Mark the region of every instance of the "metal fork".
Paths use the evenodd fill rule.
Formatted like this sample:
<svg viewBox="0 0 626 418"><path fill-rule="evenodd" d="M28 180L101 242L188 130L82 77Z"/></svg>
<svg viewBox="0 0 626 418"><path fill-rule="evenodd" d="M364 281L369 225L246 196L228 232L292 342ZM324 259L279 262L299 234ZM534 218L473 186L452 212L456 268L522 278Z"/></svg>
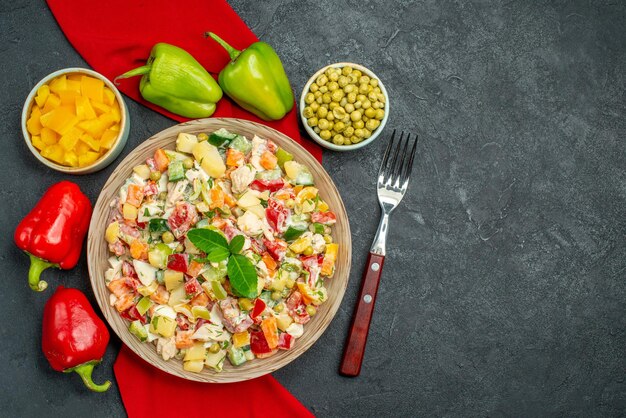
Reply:
<svg viewBox="0 0 626 418"><path fill-rule="evenodd" d="M377 183L377 194L382 213L378 229L369 253L362 281L359 299L356 306L340 369L340 373L347 376L359 376L366 345L369 328L373 312L386 252L386 241L390 214L397 207L407 190L418 140L417 135L412 141L410 133L406 135L402 131L399 140L395 141L396 133L394 129L379 171Z"/></svg>

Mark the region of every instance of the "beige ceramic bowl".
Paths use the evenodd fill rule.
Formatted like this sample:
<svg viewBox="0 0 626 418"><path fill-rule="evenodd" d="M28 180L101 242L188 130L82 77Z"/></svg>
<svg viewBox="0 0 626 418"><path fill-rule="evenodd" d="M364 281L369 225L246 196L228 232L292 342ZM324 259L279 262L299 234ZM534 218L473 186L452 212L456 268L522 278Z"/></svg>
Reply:
<svg viewBox="0 0 626 418"><path fill-rule="evenodd" d="M104 168L114 161L124 147L127 141L130 127L128 111L122 96L114 84L102 75L92 70L81 68L68 68L56 71L46 76L34 86L27 98L22 111L21 123L23 136L27 146L35 157L43 164L55 170L69 174L86 174L95 172ZM108 88L114 92L120 108L121 117L120 132L114 144L111 149L92 164L84 167L70 167L58 164L43 157L39 151L33 146L30 133L28 132L26 124L38 90L42 85L47 84L56 77L63 75L76 74L76 73L88 75L102 80Z"/></svg>
<svg viewBox="0 0 626 418"><path fill-rule="evenodd" d="M312 139L323 147L336 151L349 151L361 148L373 142L380 134L383 130L387 122L390 110L389 96L385 87L381 80L370 70L362 65L346 62L331 64L324 67L317 71L308 81L305 85L302 92L299 103L299 107L300 117L304 127L307 132ZM305 97L308 92L311 85L315 80L329 68L341 68L349 66L360 71L371 78L378 79L381 91L385 98L385 115L378 128L374 131L370 137L356 144L348 145L337 145L329 141L323 139L307 124L307 120L302 113L305 106Z"/></svg>
<svg viewBox="0 0 626 418"><path fill-rule="evenodd" d="M247 380L273 372L293 361L311 347L326 330L339 308L348 283L351 261L351 238L349 221L343 202L331 178L318 161L300 145L285 135L264 125L239 119L227 118L209 118L195 120L174 126L154 135L128 154L112 173L102 189L94 209L87 240L88 269L96 299L106 319L113 330L129 348L145 361L166 372L182 378L201 382L226 383ZM252 138L256 135L269 139L293 155L295 160L307 166L312 174L320 194L337 216L337 221L333 229L333 238L339 245L335 272L332 278L326 281L328 300L318 308L318 312L304 327L304 332L291 350L281 350L270 358L253 360L236 367L225 361L223 371L218 373L206 368L200 373L185 371L181 360L173 359L166 361L157 353L154 345L140 342L128 329L128 323L109 302L109 291L105 284L104 274L108 267L109 249L104 237L110 215L110 204L127 178L131 175L134 166L141 164L159 148L174 149L178 134L182 132L195 134L212 132L221 128ZM323 367L335 367L335 364L324 364Z"/></svg>

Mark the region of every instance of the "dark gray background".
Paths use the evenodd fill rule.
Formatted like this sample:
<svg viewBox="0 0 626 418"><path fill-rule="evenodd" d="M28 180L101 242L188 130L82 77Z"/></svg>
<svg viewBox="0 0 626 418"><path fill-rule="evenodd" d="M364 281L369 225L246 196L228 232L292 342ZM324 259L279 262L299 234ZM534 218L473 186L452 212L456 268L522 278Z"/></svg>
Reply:
<svg viewBox="0 0 626 418"><path fill-rule="evenodd" d="M392 111L383 140L355 153L324 153L324 163L346 202L353 234L353 273L341 310L316 346L274 376L318 416L619 416L626 410L625 358L626 186L625 134L626 8L624 2L383 1L234 1L230 2L256 34L276 47L298 94L309 75L325 64L341 61L359 62L375 71L390 91ZM0 416L124 416L124 411L116 386L105 395L88 394L77 377L53 373L40 351L40 328L43 305L50 292L36 295L26 287L27 260L12 243L14 227L50 184L67 177L46 169L31 156L21 137L19 119L22 103L34 83L55 69L85 64L63 35L42 1L2 1L0 5L1 56L0 134L4 149L0 205L4 288L0 293L0 388ZM374 182L385 140L394 126L420 134L422 139L409 193L392 218L389 249L361 377L354 379L339 377L337 370L365 258L378 218ZM128 100L133 125L124 153L174 122ZM64 284L90 292L84 255L78 267L69 272L49 271L44 274L51 285ZM74 178L94 201L115 163L98 174ZM120 343L114 338L95 379L112 378L112 365Z"/></svg>

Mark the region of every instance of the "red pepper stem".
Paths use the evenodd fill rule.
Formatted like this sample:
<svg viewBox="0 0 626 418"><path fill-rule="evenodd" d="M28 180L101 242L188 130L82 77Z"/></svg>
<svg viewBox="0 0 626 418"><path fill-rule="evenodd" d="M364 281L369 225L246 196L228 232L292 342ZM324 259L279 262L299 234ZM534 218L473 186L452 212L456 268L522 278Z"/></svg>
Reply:
<svg viewBox="0 0 626 418"><path fill-rule="evenodd" d="M144 75L150 72L152 67L151 62L143 66L136 68L116 77L113 81L115 85L119 85L119 84L118 80L132 77L140 75Z"/></svg>
<svg viewBox="0 0 626 418"><path fill-rule="evenodd" d="M75 372L80 376L87 388L95 392L104 392L108 390L111 384L111 381L106 381L102 384L99 385L93 382L92 378L92 374L94 367L100 363L100 360L95 360L93 361L87 362L72 368L64 370L64 373L68 373Z"/></svg>
<svg viewBox="0 0 626 418"><path fill-rule="evenodd" d="M59 265L55 263L51 263L47 261L28 253L31 263L29 270L28 276L29 284L32 290L41 292L45 290L48 285L46 281L40 280L40 276L42 272L46 269L50 267L54 267L59 268Z"/></svg>
<svg viewBox="0 0 626 418"><path fill-rule="evenodd" d="M235 61L239 55L240 55L241 51L236 49L231 46L218 36L214 33L210 32L206 32L208 33L205 33L205 38L206 36L210 37L221 45L229 54L230 55L231 61Z"/></svg>

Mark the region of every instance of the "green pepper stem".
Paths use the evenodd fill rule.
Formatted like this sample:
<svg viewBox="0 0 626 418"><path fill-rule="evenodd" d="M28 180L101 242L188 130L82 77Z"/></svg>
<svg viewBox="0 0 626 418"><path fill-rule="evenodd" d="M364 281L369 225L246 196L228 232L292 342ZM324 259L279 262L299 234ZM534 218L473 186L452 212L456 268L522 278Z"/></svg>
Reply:
<svg viewBox="0 0 626 418"><path fill-rule="evenodd" d="M236 49L231 46L218 36L214 33L210 32L206 32L208 33L205 33L205 37L210 37L217 42L229 53L231 60L231 61L235 61L239 55L240 55L241 51Z"/></svg>
<svg viewBox="0 0 626 418"><path fill-rule="evenodd" d="M32 290L41 292L45 290L48 285L46 281L40 280L40 276L42 272L46 269L50 267L59 267L59 264L51 263L33 255L27 253L29 256L31 262L28 275L29 286L30 286Z"/></svg>
<svg viewBox="0 0 626 418"><path fill-rule="evenodd" d="M90 361L69 369L64 370L65 374L66 373L76 372L80 376L84 383L86 387L95 392L104 392L108 390L111 384L111 381L105 381L104 383L99 385L93 382L92 377L93 370L96 365L100 363L99 359L94 361Z"/></svg>
<svg viewBox="0 0 626 418"><path fill-rule="evenodd" d="M113 81L115 85L119 85L118 80L132 77L140 75L144 75L150 72L152 66L151 63L150 63L143 66L136 68L116 77Z"/></svg>

